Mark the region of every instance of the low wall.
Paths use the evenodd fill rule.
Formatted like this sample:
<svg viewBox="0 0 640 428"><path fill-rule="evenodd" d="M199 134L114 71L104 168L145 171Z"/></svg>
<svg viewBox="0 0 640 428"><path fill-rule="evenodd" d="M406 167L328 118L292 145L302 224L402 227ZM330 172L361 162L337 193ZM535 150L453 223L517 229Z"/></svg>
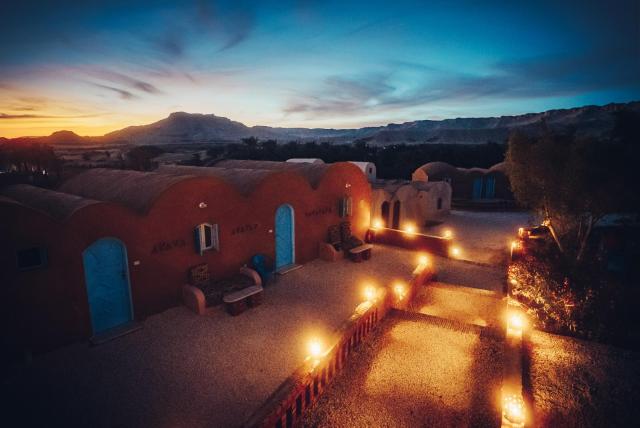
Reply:
<svg viewBox="0 0 640 428"><path fill-rule="evenodd" d="M372 302L363 302L356 310L353 315L338 328L333 337L332 344L327 352L317 360L310 358L280 385L263 404L243 425L244 427L289 428L298 425L305 410L313 406L328 385L338 374L345 365L350 356L368 334L372 332L388 313L391 308L398 309L406 308L417 292L418 287L435 276L432 270L425 268L416 268L406 294L401 297L386 289L382 289L377 299Z"/></svg>
<svg viewBox="0 0 640 428"><path fill-rule="evenodd" d="M396 246L418 251L424 251L446 257L448 257L450 248L453 243L451 239L438 236L415 233L409 233L401 230L386 228L381 228L377 229L370 229L367 233L368 242Z"/></svg>

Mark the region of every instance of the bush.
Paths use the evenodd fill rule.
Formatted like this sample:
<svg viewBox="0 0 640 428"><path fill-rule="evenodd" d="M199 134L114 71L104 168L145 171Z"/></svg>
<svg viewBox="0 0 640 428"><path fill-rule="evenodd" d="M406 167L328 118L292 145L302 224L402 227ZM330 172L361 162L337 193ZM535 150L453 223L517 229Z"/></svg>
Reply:
<svg viewBox="0 0 640 428"><path fill-rule="evenodd" d="M508 271L512 297L523 304L539 329L555 333L637 348L638 344L634 332L640 324L634 306L638 298L638 288L618 282L603 270L597 262L575 264L562 257L551 243L545 243L536 248L530 248L525 255L510 265Z"/></svg>

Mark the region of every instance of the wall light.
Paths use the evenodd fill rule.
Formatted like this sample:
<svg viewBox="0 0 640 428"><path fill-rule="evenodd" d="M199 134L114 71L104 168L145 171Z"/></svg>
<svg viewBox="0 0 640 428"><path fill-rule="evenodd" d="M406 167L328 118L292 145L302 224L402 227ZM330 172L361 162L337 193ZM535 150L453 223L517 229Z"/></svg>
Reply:
<svg viewBox="0 0 640 428"><path fill-rule="evenodd" d="M400 282L396 282L393 288L394 292L398 298L399 299L403 299L406 293L406 288L404 284Z"/></svg>
<svg viewBox="0 0 640 428"><path fill-rule="evenodd" d="M453 246L455 247L451 247L450 252L451 256L455 257L459 257L461 254L461 250L459 247Z"/></svg>
<svg viewBox="0 0 640 428"><path fill-rule="evenodd" d="M443 237L447 239L451 239L453 237L453 233L452 230L449 229L445 229L443 232Z"/></svg>
<svg viewBox="0 0 640 428"><path fill-rule="evenodd" d="M206 202L200 202L198 205L199 208L202 209L207 208L208 204L207 206Z"/></svg>
<svg viewBox="0 0 640 428"><path fill-rule="evenodd" d="M404 226L404 232L408 234L415 234L417 230L415 225L409 223Z"/></svg>
<svg viewBox="0 0 640 428"><path fill-rule="evenodd" d="M502 405L503 409L503 418L509 422L511 427L524 427L525 419L525 407L523 398L519 395L513 394L508 394L503 397L503 401Z"/></svg>
<svg viewBox="0 0 640 428"><path fill-rule="evenodd" d="M377 291L375 287L371 285L367 285L364 289L364 295L366 300L369 301L373 301L376 299L377 295Z"/></svg>
<svg viewBox="0 0 640 428"><path fill-rule="evenodd" d="M371 224L371 228L375 230L381 229L383 227L383 223L381 219L374 219Z"/></svg>
<svg viewBox="0 0 640 428"><path fill-rule="evenodd" d="M308 349L309 355L313 358L317 359L321 357L323 353L323 345L319 338L313 338L309 341L308 345Z"/></svg>
<svg viewBox="0 0 640 428"><path fill-rule="evenodd" d="M507 335L517 337L521 337L524 329L525 329L527 324L526 319L523 313L519 311L515 310L511 310L508 314L507 327Z"/></svg>

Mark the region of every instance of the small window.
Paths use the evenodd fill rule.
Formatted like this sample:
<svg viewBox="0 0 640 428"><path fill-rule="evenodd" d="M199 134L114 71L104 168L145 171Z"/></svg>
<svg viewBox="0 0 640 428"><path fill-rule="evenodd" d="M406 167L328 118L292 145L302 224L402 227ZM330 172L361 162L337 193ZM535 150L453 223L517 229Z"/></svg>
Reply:
<svg viewBox="0 0 640 428"><path fill-rule="evenodd" d="M28 270L42 268L46 266L47 262L47 254L45 248L36 247L25 249L17 252L17 265L19 270Z"/></svg>
<svg viewBox="0 0 640 428"><path fill-rule="evenodd" d="M451 178L449 177L444 177L443 181L449 184L451 184Z"/></svg>
<svg viewBox="0 0 640 428"><path fill-rule="evenodd" d="M201 224L195 228L195 243L196 250L201 256L205 251L214 249L219 251L218 228L217 224L212 225L212 224L205 223Z"/></svg>
<svg viewBox="0 0 640 428"><path fill-rule="evenodd" d="M370 166L368 170L369 174L372 174L373 172L373 168L371 167Z"/></svg>
<svg viewBox="0 0 640 428"><path fill-rule="evenodd" d="M339 214L341 218L347 217L352 215L352 198L350 197L345 197L339 200Z"/></svg>
<svg viewBox="0 0 640 428"><path fill-rule="evenodd" d="M437 201L437 210L441 210L442 208L442 198L438 198Z"/></svg>

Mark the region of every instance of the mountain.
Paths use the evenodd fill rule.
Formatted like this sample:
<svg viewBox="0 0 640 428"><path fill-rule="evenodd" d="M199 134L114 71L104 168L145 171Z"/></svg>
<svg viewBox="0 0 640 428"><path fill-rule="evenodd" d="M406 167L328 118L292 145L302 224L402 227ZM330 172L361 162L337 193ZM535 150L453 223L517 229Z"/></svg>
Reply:
<svg viewBox="0 0 640 428"><path fill-rule="evenodd" d="M510 116L479 118L462 118L439 120L422 120L384 126L355 129L285 128L262 126L249 127L239 122L211 114L199 114L180 112L171 113L167 118L147 125L132 126L97 137L81 137L70 131L58 131L47 137L34 137L18 139L55 144L101 143L155 144L236 142L252 136L262 139L275 139L282 142L294 140L339 143L348 143L358 140L380 145L407 143L479 144L489 142L505 142L515 129L530 133L541 133L546 127L560 131L575 131L578 135L597 137L607 134L614 126L617 113L626 109L640 115L640 101L623 104L610 104L603 106L589 106Z"/></svg>

